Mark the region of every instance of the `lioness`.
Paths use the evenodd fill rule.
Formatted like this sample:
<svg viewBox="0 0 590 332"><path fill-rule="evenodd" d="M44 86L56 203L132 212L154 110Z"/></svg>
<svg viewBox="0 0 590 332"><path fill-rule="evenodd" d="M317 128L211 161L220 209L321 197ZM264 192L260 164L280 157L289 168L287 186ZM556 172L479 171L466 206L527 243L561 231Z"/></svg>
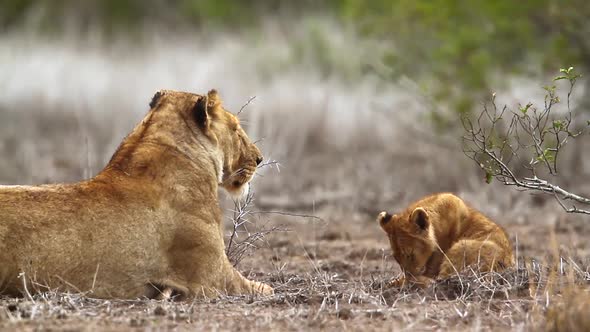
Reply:
<svg viewBox="0 0 590 332"><path fill-rule="evenodd" d="M262 161L261 151L249 140L236 117L224 109L216 91L212 89L206 96L183 92L164 90L157 93L150 104L151 109L145 117L122 142L106 167L92 179L78 183L35 186L0 186L0 293L17 296L23 293L51 289L89 293L96 298L119 298L158 297L161 292L173 293L182 298L198 296L215 296L219 293L240 294L248 293L273 294L271 286L245 279L230 263L225 253L222 217L218 199L218 185L236 196L246 190L258 164Z"/></svg>
<svg viewBox="0 0 590 332"><path fill-rule="evenodd" d="M421 287L425 287L438 277L444 278L457 273L469 266L474 266L481 271L498 271L515 264L511 244L505 230L481 213L465 204L463 200L451 193L441 193L425 197L412 204L400 214L392 215L383 211L377 216L377 221L388 236L394 258L398 262L404 273L402 277L392 281L390 286L395 287L403 286L407 281Z"/></svg>

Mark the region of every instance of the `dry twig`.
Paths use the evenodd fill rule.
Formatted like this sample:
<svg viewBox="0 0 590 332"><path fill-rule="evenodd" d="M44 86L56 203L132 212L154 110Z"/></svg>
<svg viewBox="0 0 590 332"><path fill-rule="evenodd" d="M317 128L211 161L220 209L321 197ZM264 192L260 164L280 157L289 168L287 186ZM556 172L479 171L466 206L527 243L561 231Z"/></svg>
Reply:
<svg viewBox="0 0 590 332"><path fill-rule="evenodd" d="M465 115L462 120L466 133L463 137L464 145L463 152L485 172L488 184L494 178L505 185L514 186L522 190L529 190L553 195L562 208L569 213L590 214L590 208L580 208L579 205L590 206L590 199L571 192L542 177L546 175L557 176L559 172L559 156L568 142L582 136L590 126L590 120L584 126L576 125L570 103L572 91L579 76L571 68L562 70L563 75L554 80L568 80L570 84L567 96L567 113L563 116L556 115L551 112L560 101L555 86L544 87L546 94L543 108L538 108L530 103L519 107L518 111L511 110L506 106L498 108L495 101L495 94L492 95L491 106L484 104L482 112L474 119Z"/></svg>

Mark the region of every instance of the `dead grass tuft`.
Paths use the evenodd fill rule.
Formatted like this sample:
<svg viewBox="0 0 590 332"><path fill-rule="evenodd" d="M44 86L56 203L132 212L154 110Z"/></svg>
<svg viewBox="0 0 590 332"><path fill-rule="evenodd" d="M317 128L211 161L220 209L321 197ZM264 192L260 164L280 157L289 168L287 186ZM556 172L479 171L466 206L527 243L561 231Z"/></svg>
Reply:
<svg viewBox="0 0 590 332"><path fill-rule="evenodd" d="M438 282L428 289L426 293L432 298L450 300L460 299L462 301L488 301L495 298L508 299L515 297L521 297L529 295L530 282L531 276L528 269L521 267L504 270L501 272L480 272L473 268L469 268L459 275L455 275Z"/></svg>
<svg viewBox="0 0 590 332"><path fill-rule="evenodd" d="M589 313L590 307L590 290L581 288L572 288L564 294L562 301L556 303L549 308L546 315L546 330L553 332L563 332L567 331L575 332L590 331L590 317Z"/></svg>

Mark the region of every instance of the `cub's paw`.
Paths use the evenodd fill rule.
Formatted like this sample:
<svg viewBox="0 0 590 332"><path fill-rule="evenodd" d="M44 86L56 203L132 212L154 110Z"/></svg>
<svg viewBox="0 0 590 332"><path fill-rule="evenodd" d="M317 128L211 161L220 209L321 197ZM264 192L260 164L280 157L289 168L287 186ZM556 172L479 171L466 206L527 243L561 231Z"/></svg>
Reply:
<svg viewBox="0 0 590 332"><path fill-rule="evenodd" d="M431 278L423 276L419 276L414 278L413 277L412 284L419 288L424 289L430 286L435 280Z"/></svg>
<svg viewBox="0 0 590 332"><path fill-rule="evenodd" d="M385 286L388 288L401 288L405 286L407 283L406 279L407 280L405 276L400 276L398 277L393 279Z"/></svg>
<svg viewBox="0 0 590 332"><path fill-rule="evenodd" d="M434 281L434 279L428 277L422 276L406 278L405 276L401 276L394 279L388 283L387 288L402 288L406 287L411 288L419 288L424 289L430 286Z"/></svg>

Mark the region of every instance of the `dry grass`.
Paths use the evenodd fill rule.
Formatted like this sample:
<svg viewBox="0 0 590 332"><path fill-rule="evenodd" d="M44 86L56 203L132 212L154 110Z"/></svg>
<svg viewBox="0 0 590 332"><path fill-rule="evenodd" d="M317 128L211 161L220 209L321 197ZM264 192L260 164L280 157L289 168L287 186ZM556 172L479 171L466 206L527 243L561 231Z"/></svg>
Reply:
<svg viewBox="0 0 590 332"><path fill-rule="evenodd" d="M565 293L563 297L563 300L555 304L548 309L546 327L547 331L567 331L578 332L590 330L590 317L588 314L588 308L590 308L590 294L588 290L582 290L574 288Z"/></svg>
<svg viewBox="0 0 590 332"><path fill-rule="evenodd" d="M371 228L364 222L356 226L340 222L332 222L330 227L317 228L315 234L311 224L299 225L291 233L277 233L269 238L269 246L259 249L256 255L245 257L241 265L252 269L243 271L251 277L269 283L277 290L273 297L223 296L217 299L201 299L190 302L143 300L130 301L93 299L91 294L69 294L48 292L21 299L3 299L0 303L0 328L21 328L25 330L42 328L93 329L117 330L132 327L148 329L154 328L244 330L268 330L351 329L390 330L397 327L407 329L499 330L518 329L537 330L541 328L563 331L584 330L590 280L588 269L579 269L583 262L565 257L555 260L548 258L544 263L534 262L529 255L542 254L545 250L535 249L519 256L521 267L498 273L480 273L468 270L459 275L442 280L425 290L384 288L384 284L400 272L385 249L386 240L379 236L377 227ZM572 234L563 233L556 235L560 240L567 240ZM552 235L547 233L545 241Z"/></svg>

